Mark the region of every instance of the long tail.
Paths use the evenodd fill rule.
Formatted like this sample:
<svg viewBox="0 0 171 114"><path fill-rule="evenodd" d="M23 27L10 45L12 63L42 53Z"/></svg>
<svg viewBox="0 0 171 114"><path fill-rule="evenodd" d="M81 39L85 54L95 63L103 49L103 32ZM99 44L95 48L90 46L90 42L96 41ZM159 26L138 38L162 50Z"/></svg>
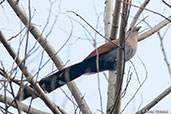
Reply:
<svg viewBox="0 0 171 114"><path fill-rule="evenodd" d="M40 86L44 91L49 93L54 90L71 81L77 78L83 74L88 73L96 73L97 71L96 56L94 56L87 59L84 59L83 61L73 65L65 68L42 79L38 82ZM100 54L99 57L99 66L100 66L98 71L101 71L109 69L109 70L112 68L108 67L113 65L107 64L103 64L105 63L104 58L104 54ZM20 92L22 96L20 100L23 100L31 96L34 98L35 94L33 97L32 95L26 88L22 88L24 89ZM18 100L20 95L20 94L18 94L17 97Z"/></svg>
<svg viewBox="0 0 171 114"><path fill-rule="evenodd" d="M87 66L84 61L79 63L78 63L71 66L65 68L51 75L40 80L39 84L43 89L43 90L48 92L48 93L56 89L57 88L58 88L67 83L77 78L86 72L86 68Z"/></svg>
<svg viewBox="0 0 171 114"><path fill-rule="evenodd" d="M87 61L82 61L82 62L75 64L71 66L65 68L55 73L40 80L39 83L40 86L44 91L49 93L57 88L58 88L67 83L77 78L86 72L87 66ZM28 98L29 97L33 95L25 88L22 88L24 89L19 92L21 93L17 95L17 99L19 100L23 100ZM34 87L29 86L32 88ZM22 97L19 96L22 95Z"/></svg>

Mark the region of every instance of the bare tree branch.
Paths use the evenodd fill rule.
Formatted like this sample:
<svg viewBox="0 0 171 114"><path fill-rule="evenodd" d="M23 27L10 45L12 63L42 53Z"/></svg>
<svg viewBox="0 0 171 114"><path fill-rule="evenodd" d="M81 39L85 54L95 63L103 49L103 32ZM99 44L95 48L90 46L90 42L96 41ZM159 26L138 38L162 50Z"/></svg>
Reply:
<svg viewBox="0 0 171 114"><path fill-rule="evenodd" d="M170 19L171 21L171 16L169 16L168 19L166 19L161 22L148 31L138 36L138 41L141 41L145 39L153 34L165 26L169 23L171 22L167 20Z"/></svg>
<svg viewBox="0 0 171 114"><path fill-rule="evenodd" d="M142 4L140 9L139 7L139 9L134 17L132 22L130 26L130 28L134 27L139 17L143 11L145 7L146 7L150 0L145 0L143 4Z"/></svg>
<svg viewBox="0 0 171 114"><path fill-rule="evenodd" d="M137 56L142 64L146 73L146 74L144 79L141 83L138 77L138 74L134 65L132 62L133 61L130 61L134 69L136 77L137 77L137 80L139 84L139 87L136 89L134 94L133 95L123 108L121 112L122 114L126 108L135 97L139 91L140 89L144 84L148 77L148 74L147 69L144 63L139 56Z"/></svg>
<svg viewBox="0 0 171 114"><path fill-rule="evenodd" d="M105 34L105 37L109 39L111 34L112 20L113 6L113 0L106 0L105 3L104 19Z"/></svg>
<svg viewBox="0 0 171 114"><path fill-rule="evenodd" d="M105 37L103 38L110 38L112 39L117 38L118 25L119 21L119 17L120 13L121 3L134 6L135 7L139 8L139 9L130 26L133 27L136 23L143 10L146 10L155 14L159 15L164 18L166 19L148 31L138 36L139 40L140 41L145 39L155 33L166 25L171 22L171 16L168 17L168 18L164 15L160 13L151 10L151 8L147 9L146 6L149 2L151 0L144 0L144 3L140 6L133 5L132 3L127 3L128 0L115 0L116 2L115 9L117 12L114 11L113 17L115 17L113 20L113 25L112 22L112 18L113 0L105 0L106 8L108 4L109 6L105 16L110 19L105 20ZM14 3L15 4L11 5L12 7L15 11L17 15L25 25L25 29L27 26L28 30L28 35L30 31L34 37L47 52L50 57L56 66L60 69L64 66L57 54L58 52L53 49L53 48L45 38L42 34L44 33L42 31L42 33L38 31L38 29L34 26L33 25L30 19L21 10L21 12L16 10L15 6L19 7L18 0L7 0L10 4ZM71 82L67 84L69 88L76 100L78 105L75 111L75 114L78 110L78 108L80 108L83 114L91 113L90 109L89 108L80 92L75 84ZM116 85L116 82L112 81L114 80L110 78L115 78L118 76L114 76L113 72L110 72L109 77L108 96L108 98L110 98L114 100L107 100L107 108L106 110L107 114L109 114L109 110L110 104L108 107L108 103L111 102L111 105L115 103L113 102L120 99L120 95L116 95L117 91L118 90L122 90L117 88L116 87L116 91L113 86L114 85ZM13 82L18 84L22 87L28 86L26 85L15 79L10 79L12 83ZM165 52L163 51L165 59L165 61L168 67L170 72L171 72L170 66L168 60L167 60ZM144 107L141 111L143 112L137 112L137 114L141 114L145 112L146 110L150 110L149 107ZM164 3L162 5L170 7L170 3L169 5L165 0L160 0ZM161 47L164 51L162 41L163 39L160 38L161 40ZM8 111L8 105L2 110L7 111ZM3 86L3 83L2 85L5 91L5 82ZM121 51L123 46L119 46ZM121 64L121 68L123 68L124 64ZM35 90L31 88L35 95ZM119 97L114 99L114 98L114 95ZM23 63L23 61L22 60L19 64L19 65ZM120 63L124 62L122 58ZM155 102L159 102L158 98ZM3 102L7 103L7 99ZM120 26L120 28L124 28L125 27ZM16 56L15 61L18 60ZM20 34L19 32L15 37ZM113 27L110 27L112 23ZM26 56L25 58L29 56L26 54ZM157 104L157 103L152 106L150 107L152 107ZM123 75L122 71L120 74ZM5 92L10 90L7 89ZM1 68L0 70L0 75L1 73ZM120 35L121 33L121 29L120 30ZM96 32L99 34L97 30ZM120 106L116 104L114 105ZM134 95L132 98L135 97ZM32 79L33 78L29 79L32 80ZM109 85L112 84L114 84L113 85ZM116 112L119 113L119 111ZM115 16L116 13L116 18ZM171 92L167 93L168 94Z"/></svg>
<svg viewBox="0 0 171 114"><path fill-rule="evenodd" d="M58 69L60 69L64 66L61 60L57 54L56 56L56 53L52 46L49 43L38 30L32 23L29 24L30 28L29 30L34 37L40 44L48 54L49 56L52 60ZM84 114L88 113L92 113L91 112L85 100L84 101L84 97L81 94L81 93L78 88L77 86L76 88L76 85L73 81L67 84L67 85L71 92L77 102L77 103L79 106L79 107ZM21 9L16 0L7 0L8 2L11 6L17 15L25 25L25 26L27 25L29 21L27 16L25 14Z"/></svg>
<svg viewBox="0 0 171 114"><path fill-rule="evenodd" d="M125 62L125 35L127 23L128 17L128 4L124 4L130 1L128 0L124 0L125 3L123 3L122 13L121 18L122 16L121 21L120 29L119 40L119 45L123 48L119 48L117 58L118 58L117 61L117 70L116 85L114 99L114 104L109 112L109 114L119 114L120 112L121 95L121 93L122 85L124 72Z"/></svg>
<svg viewBox="0 0 171 114"><path fill-rule="evenodd" d="M117 38L118 27L119 23L120 12L121 6L121 1L119 0L115 0L115 6L113 14L113 19L112 26L111 30L110 39L112 39L112 40Z"/></svg>
<svg viewBox="0 0 171 114"><path fill-rule="evenodd" d="M29 30L34 37L40 44L43 47L50 57L54 62L54 64L58 67L56 68L61 69L63 67L61 59L60 60L59 56L55 55L55 51L52 46L50 46L49 42L48 42L34 25L30 22ZM8 2L15 12L16 14L20 19L27 28L28 26L29 20L25 13L22 11L17 1L15 0L8 0ZM62 64L59 64L60 63Z"/></svg>
<svg viewBox="0 0 171 114"><path fill-rule="evenodd" d="M171 8L171 4L170 6L165 0L162 0L163 3L167 5L167 6Z"/></svg>
<svg viewBox="0 0 171 114"><path fill-rule="evenodd" d="M107 102L107 106L106 113L108 114L112 111L110 110L114 103L114 98L116 90L116 86L115 88L116 82L116 73L111 71L109 73L108 85L108 89ZM115 5L113 13L113 15L111 14L105 13L108 14L108 17L112 15L113 16L112 21L112 26L110 32L109 30L110 34L109 33L110 37L108 37L112 40L117 38L118 28L120 15L121 5L121 1L119 0L115 0ZM112 0L111 4L113 4L113 0ZM111 7L110 10L112 10ZM110 29L109 27L108 29ZM106 29L105 30L106 32Z"/></svg>
<svg viewBox="0 0 171 114"><path fill-rule="evenodd" d="M114 110L114 114L118 114L120 113L121 103L121 97L122 85L124 73L125 65L125 41L126 31L128 16L128 6L130 5L123 3L122 10L121 20L120 29L119 40L119 44L122 48L123 49L119 49L118 52L117 59L118 57L117 64L117 68L116 87L117 89L115 93L115 99ZM124 2L129 3L129 0L124 0Z"/></svg>
<svg viewBox="0 0 171 114"><path fill-rule="evenodd" d="M164 58L164 60L167 66L170 76L171 78L171 68L167 58L166 54L163 43L163 39L160 33L161 32L157 32L158 36L159 36L160 42L161 47Z"/></svg>
<svg viewBox="0 0 171 114"><path fill-rule="evenodd" d="M35 113L38 114L36 113L45 114L43 113L48 114L46 113L41 111L33 108L22 103L17 101L14 102L15 99L13 100L10 98L6 96L5 95L6 101L6 103L13 106L15 108L21 108L19 109L27 113L28 113L28 111L32 114L32 113L35 114ZM28 86L23 84L24 83L20 83L20 80L16 80L16 79L10 77L4 70L0 69L0 75L1 75L7 79L9 80L7 81L13 82L18 85L26 88L32 93L36 94L38 97L38 93ZM0 102L1 102L5 103L4 96L0 96Z"/></svg>
<svg viewBox="0 0 171 114"><path fill-rule="evenodd" d="M97 33L106 40L118 46L119 48L120 46L119 45L113 42L109 39L104 36L99 32L90 24L81 16L77 13L73 11L69 11L67 12L71 12L75 14L77 15L75 16L77 16L83 20L87 25Z"/></svg>
<svg viewBox="0 0 171 114"><path fill-rule="evenodd" d="M135 113L138 114L143 114L148 111L159 102L171 92L171 86L164 91L152 101L147 105L139 111Z"/></svg>
<svg viewBox="0 0 171 114"><path fill-rule="evenodd" d="M168 21L168 19L171 20L171 16L168 17L168 18L161 22L157 25L154 27L152 28L149 24L148 27L149 25L151 29L148 31L142 34L142 36L141 35L138 37L141 37L139 40L140 41L146 38L154 33L155 33L157 32L157 33L159 37L161 42L161 46L164 57L164 59L168 67L169 73L171 73L170 65L169 65L166 55L163 45L163 39L160 34L161 33L156 31L158 31L159 30L168 24L170 21ZM135 114L143 114L148 111L153 107L171 92L171 87L168 88L158 96L152 101L139 111Z"/></svg>
<svg viewBox="0 0 171 114"><path fill-rule="evenodd" d="M167 17L162 14L152 10L142 7L132 4L128 3L125 4L128 4L134 7L138 8L143 9L152 13L160 16L171 22L171 20L167 18ZM124 2L123 0L122 2Z"/></svg>
<svg viewBox="0 0 171 114"><path fill-rule="evenodd" d="M47 113L36 109L31 107L30 109L28 108L30 107L20 102L17 102L18 106L19 104L20 110L21 110L25 112L26 113L28 113L28 109L29 110L29 114L49 114L51 113ZM9 105L14 106L12 107L17 108L16 104L15 104L13 99L9 98L10 97L0 95L0 102L7 103ZM4 100L6 97L6 101Z"/></svg>
<svg viewBox="0 0 171 114"><path fill-rule="evenodd" d="M55 104L51 102L49 98L46 96L44 92L39 85L40 84L37 84L35 80L33 78L30 73L22 62L19 58L16 53L9 44L6 40L1 31L0 32L0 39L2 43L7 50L8 52L15 61L18 66L22 72L26 77L26 78L30 83L32 86L33 87L34 87L39 94L41 96L39 96L51 110L53 112L56 114L61 114L61 113L58 109Z"/></svg>
<svg viewBox="0 0 171 114"><path fill-rule="evenodd" d="M106 0L105 3L105 14L104 18L105 30L105 37L109 39L111 37L112 37L111 35L113 35L114 38L115 37L117 36L117 28L114 27L116 26L111 27L113 26L111 25L118 25L119 20L119 13L117 14L116 14L114 13L113 13L113 5L113 0ZM109 112L110 106L111 108L114 103L114 99L115 89L114 90L115 84L116 76L115 72L110 71L109 73L108 84L107 100L107 104L106 113L108 114ZM116 15L113 17L116 17L117 15L118 18L117 18L113 18L112 14L112 13L114 14ZM115 9L116 10L119 10L116 7L119 7L115 5ZM112 33L111 30L111 28L113 32L116 32L114 33ZM116 36L114 36L114 34L116 34ZM112 19L113 20L113 24L112 21ZM117 19L117 21L115 20ZM117 11L114 11L115 12Z"/></svg>

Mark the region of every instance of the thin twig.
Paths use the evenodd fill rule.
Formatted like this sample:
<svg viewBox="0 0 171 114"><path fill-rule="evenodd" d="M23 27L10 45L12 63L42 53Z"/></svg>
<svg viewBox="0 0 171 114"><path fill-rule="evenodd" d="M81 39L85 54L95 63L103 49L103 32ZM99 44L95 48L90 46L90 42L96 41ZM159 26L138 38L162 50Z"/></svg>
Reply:
<svg viewBox="0 0 171 114"><path fill-rule="evenodd" d="M162 14L152 10L142 7L132 4L128 3L125 4L128 4L134 7L138 8L143 9L150 12L160 16L164 18L170 22L171 22L171 19L168 18ZM123 2L123 1L122 0L122 2Z"/></svg>
<svg viewBox="0 0 171 114"><path fill-rule="evenodd" d="M119 45L123 48L119 48L117 56L118 60L117 58L117 68L116 87L117 88L115 94L115 102L113 106L112 107L112 111L111 109L110 114L119 114L120 112L121 95L122 85L124 72L125 64L125 36L126 36L125 34L127 25L128 17L128 4L124 4L129 2L129 0L124 0L123 6L122 9L121 21L120 28L119 41Z"/></svg>
<svg viewBox="0 0 171 114"><path fill-rule="evenodd" d="M6 0L2 0L0 3L1 4Z"/></svg>
<svg viewBox="0 0 171 114"><path fill-rule="evenodd" d="M135 97L143 85L147 79L148 75L148 72L144 63L140 58L141 57L137 56L143 66L146 73L144 80L143 79L142 84L140 81L138 77L138 74L134 65L132 62L133 61L130 61L134 69L136 77L137 77L137 80L139 84L139 86L136 90L132 97L130 99L126 104L122 110L121 113L125 112L124 111L130 103Z"/></svg>
<svg viewBox="0 0 171 114"><path fill-rule="evenodd" d="M171 21L171 16L168 17L168 18L162 21L151 29L149 31L145 32L142 34L138 36L138 41L141 41L155 33L159 30L165 26L169 23L171 22L167 20L170 19Z"/></svg>
<svg viewBox="0 0 171 114"><path fill-rule="evenodd" d="M25 66L21 61L14 50L13 49L6 40L4 36L0 30L0 39L4 46L7 50L11 56L15 61L18 66L22 72L26 77L29 82L31 83L32 87L34 87L39 94L42 99L45 103L51 110L53 112L57 114L61 114L61 113L58 109L50 100L45 94L44 92L32 77L32 76Z"/></svg>
<svg viewBox="0 0 171 114"><path fill-rule="evenodd" d="M48 54L50 58L51 56L52 58L52 60L58 69L60 69L64 66L63 63L58 55L55 55L56 52L55 51L53 48L45 38L31 22L30 24L30 28L29 30L34 37L40 44ZM69 87L69 88L71 92L76 100L80 107L79 107L83 113L91 113L91 112L86 102L83 98L80 91L79 90L75 83L73 81L70 83L66 85ZM10 5L13 9L17 15L24 24L26 26L28 23L28 18L25 14L21 9L19 5L16 0L7 0ZM81 101L82 103L79 102Z"/></svg>
<svg viewBox="0 0 171 114"><path fill-rule="evenodd" d="M15 108L17 108L16 104L12 101L14 100L10 98L9 97L0 95L0 102L1 102L5 103L4 98L6 97L7 104L11 105ZM49 113L48 113L38 110L34 108L31 108L29 112L29 114L51 114ZM30 107L20 102L17 102L18 106L19 104L20 109L26 113L28 113L28 108Z"/></svg>
<svg viewBox="0 0 171 114"><path fill-rule="evenodd" d="M126 92L132 77L132 72L130 72L130 68L129 68L126 82L126 85L123 91L122 90L121 98L123 98L126 94Z"/></svg>
<svg viewBox="0 0 171 114"><path fill-rule="evenodd" d="M158 36L159 36L160 42L161 47L164 58L164 60L167 66L170 76L171 78L171 68L167 58L166 54L163 43L163 39L160 33L161 32L157 32Z"/></svg>
<svg viewBox="0 0 171 114"><path fill-rule="evenodd" d="M167 6L171 8L171 5L169 4L164 0L162 0L163 3L167 5Z"/></svg>
<svg viewBox="0 0 171 114"><path fill-rule="evenodd" d="M138 114L143 114L147 112L148 111L153 107L164 98L168 95L169 95L169 94L171 91L171 86L169 87L159 95L153 100L143 108L139 111L135 113Z"/></svg>
<svg viewBox="0 0 171 114"><path fill-rule="evenodd" d="M130 26L130 28L134 27L134 26L136 23L139 17L143 11L145 7L146 7L150 0L145 0L143 4L142 4L140 9L139 7L139 9L134 17L132 22Z"/></svg>
<svg viewBox="0 0 171 114"><path fill-rule="evenodd" d="M77 13L73 11L66 11L69 12L73 13L80 18L91 28L102 37L106 40L112 43L113 44L114 44L119 47L121 48L119 45L113 42L107 38L99 32L90 24L81 16Z"/></svg>
<svg viewBox="0 0 171 114"><path fill-rule="evenodd" d="M74 106L78 107L78 106L75 102L74 104L74 100L72 100L66 92L61 88L60 87L61 90L64 94L69 100L70 102L71 100L71 102Z"/></svg>

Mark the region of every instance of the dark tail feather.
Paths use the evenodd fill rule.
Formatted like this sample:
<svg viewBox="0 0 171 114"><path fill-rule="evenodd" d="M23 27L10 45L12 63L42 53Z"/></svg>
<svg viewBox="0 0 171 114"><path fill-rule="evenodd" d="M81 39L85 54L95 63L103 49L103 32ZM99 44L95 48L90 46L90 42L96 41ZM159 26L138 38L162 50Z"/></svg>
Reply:
<svg viewBox="0 0 171 114"><path fill-rule="evenodd" d="M86 69L86 65L85 62L82 62L75 64L69 67L67 67L59 71L58 72L51 75L47 77L40 80L39 84L43 89L43 90L48 92L48 93L54 90L59 87L60 87L65 84L77 78L83 74L84 74Z"/></svg>
<svg viewBox="0 0 171 114"><path fill-rule="evenodd" d="M65 84L77 78L86 72L87 66L87 62L85 61L78 63L71 66L65 68L55 73L40 80L39 83L40 86L44 91L49 93L59 87L60 87ZM24 89L20 91L21 94L18 93L17 97L18 101L19 99L22 100L26 99L31 96L32 96L34 99L35 95L30 93L31 92L26 89L27 88L22 88ZM32 88L31 85L30 87ZM21 95L21 99L20 97Z"/></svg>
<svg viewBox="0 0 171 114"><path fill-rule="evenodd" d="M97 72L96 62L96 58L95 56L84 60L81 62L65 68L44 78L39 81L39 84L40 86L44 91L49 93L54 90L71 81L77 78L83 74L88 73L93 73ZM23 100L31 96L32 96L34 99L36 95L31 92L30 92L25 88L22 89L24 90L21 90L22 99L19 100ZM105 63L104 65L103 63L104 63L103 57L98 57L103 59L98 60L101 62L99 62L99 66L101 66L99 70L100 71L106 70L104 68ZM17 97L18 100L20 95L20 94L18 94ZM104 55L100 55L98 56L102 56ZM34 87L29 86L32 88Z"/></svg>

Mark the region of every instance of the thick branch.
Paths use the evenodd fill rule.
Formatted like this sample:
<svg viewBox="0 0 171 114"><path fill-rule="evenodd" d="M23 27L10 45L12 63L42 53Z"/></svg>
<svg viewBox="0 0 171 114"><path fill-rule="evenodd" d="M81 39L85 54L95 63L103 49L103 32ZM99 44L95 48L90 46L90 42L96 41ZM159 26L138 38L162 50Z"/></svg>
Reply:
<svg viewBox="0 0 171 114"><path fill-rule="evenodd" d="M113 14L113 19L111 32L110 39L112 40L117 38L117 34L119 22L120 13L121 5L121 1L119 0L115 0L115 6Z"/></svg>
<svg viewBox="0 0 171 114"><path fill-rule="evenodd" d="M22 102L17 102L16 100L17 104L17 105L13 102L12 101L12 99L6 96L7 104L11 105L15 108L17 108L17 106L18 104L19 108L21 108L22 111L27 112L29 111L27 110L31 110L29 112L29 114L31 113L35 114L40 113L42 114L42 112L44 114L45 112L44 113L43 112L26 105L21 103ZM36 97L40 95L34 90L34 89L27 85L19 82L21 82L21 81L10 77L6 72L1 69L0 70L0 75L1 75L9 81L11 81L20 86L27 88L28 91L33 94L33 98L35 96ZM3 95L1 99L0 97L0 102L6 103L5 102L4 96ZM65 114L65 111L61 109L58 107L63 114ZM16 99L13 100L14 101Z"/></svg>
<svg viewBox="0 0 171 114"><path fill-rule="evenodd" d="M145 0L143 4L142 4L140 9L139 7L139 9L134 17L132 22L130 26L130 28L133 28L135 25L140 15L149 2L151 0Z"/></svg>
<svg viewBox="0 0 171 114"><path fill-rule="evenodd" d="M123 4L122 18L121 22L121 26L119 40L119 45L123 48L119 48L118 58L117 63L117 77L116 88L118 89L116 93L115 94L115 99L116 107L115 109L117 110L114 110L114 114L119 114L120 112L119 113L120 109L119 111L120 107L120 95L122 87L123 75L124 75L125 59L125 35L127 23L128 10L128 6L127 4ZM124 0L124 2L128 2L130 0Z"/></svg>
<svg viewBox="0 0 171 114"><path fill-rule="evenodd" d="M21 83L21 80L18 80L10 77L6 72L1 69L0 70L0 74L5 78L8 80L13 82L19 86L24 87L31 93L32 97L36 97L40 95L34 90L34 89L29 86L25 84Z"/></svg>
<svg viewBox="0 0 171 114"><path fill-rule="evenodd" d="M138 36L138 41L141 41L145 39L155 33L159 30L165 26L169 23L171 22L167 20L169 19L170 20L171 20L171 16L169 16L169 17L158 24L148 31Z"/></svg>
<svg viewBox="0 0 171 114"><path fill-rule="evenodd" d="M116 87L118 89L114 90L116 91L115 94L115 102L114 107L113 105L114 111L111 113L117 114L121 113L120 112L121 95L122 85L124 73L125 61L125 38L126 30L128 15L128 4L125 4L125 2L127 3L130 1L128 0L124 0L122 12L121 19L120 31L119 38L119 45L123 48L119 48L117 58L117 68Z"/></svg>
<svg viewBox="0 0 171 114"><path fill-rule="evenodd" d="M51 110L53 113L57 114L61 114L61 113L55 105L56 104L53 104L50 100L45 94L44 92L39 85L40 84L37 84L35 80L34 80L32 76L23 63L19 58L16 53L9 44L3 35L1 31L0 32L0 40L4 46L7 50L8 52L14 60L22 72L26 77L26 78L30 83L32 86L33 87L34 87L40 96L39 96Z"/></svg>
<svg viewBox="0 0 171 114"><path fill-rule="evenodd" d="M20 110L24 111L25 113L34 114L49 114L51 113L47 113L36 109L28 106L20 102L17 102L18 106L19 106ZM0 102L6 103L10 105L15 108L17 108L17 107L14 101L12 100L14 99L8 98L10 97L0 95Z"/></svg>
<svg viewBox="0 0 171 114"><path fill-rule="evenodd" d="M64 66L61 60L53 48L49 43L38 30L31 22L29 23L29 19L28 18L25 14L21 9L16 0L7 0L8 2L11 6L17 15L24 24L27 28L28 26L27 27L28 22L30 25L29 25L30 29L29 30L34 37L40 44L48 54L49 56L52 60L58 69L60 69ZM77 102L77 105L78 103L80 110L84 113L82 114L90 113L91 113L91 112L85 100L84 101L84 97L81 94L81 93L78 88L77 86L76 88L76 85L73 81L67 84L67 85L69 88L72 94Z"/></svg>
<svg viewBox="0 0 171 114"><path fill-rule="evenodd" d="M112 19L113 5L113 0L106 0L105 3L104 19L105 34L105 37L109 39L110 38L112 23Z"/></svg>
<svg viewBox="0 0 171 114"><path fill-rule="evenodd" d="M105 30L105 37L109 39L111 36L110 37L111 33L111 28L113 24L112 21L113 4L113 0L106 0L105 3L105 14L104 18ZM106 113L108 114L108 109L110 109L110 108L114 103L114 96L115 90L114 88L116 77L115 75L117 74L114 75L114 72L110 71L109 74L108 85L107 100L107 104ZM114 20L113 22L115 22ZM112 29L114 29L113 27Z"/></svg>
<svg viewBox="0 0 171 114"><path fill-rule="evenodd" d="M160 101L165 97L171 92L171 86L168 88L158 96L152 101L147 105L139 111L135 114L143 114L148 111Z"/></svg>
<svg viewBox="0 0 171 114"><path fill-rule="evenodd" d="M109 34L106 33L110 32L109 37L112 40L117 38L117 34L119 21L120 13L121 5L121 1L119 0L115 0L115 5L113 15L112 21L112 26L110 29L105 23L105 36ZM109 74L108 84L107 101L107 106L106 113L109 114L111 111L111 107L113 106L114 102L114 98L116 87L115 89L116 81L116 76L115 72L110 71ZM108 17L112 16L112 9L111 7L113 7L109 4L106 3L106 5L105 9L109 8L107 9L111 11L107 11L108 10L104 11L107 12L104 14L109 14L105 16L105 21L106 19L109 23L110 21L110 19L107 20L107 16ZM113 4L113 0L110 0L111 5L112 4ZM107 3L109 0L108 1L106 0ZM111 13L108 13L110 12L111 12Z"/></svg>

